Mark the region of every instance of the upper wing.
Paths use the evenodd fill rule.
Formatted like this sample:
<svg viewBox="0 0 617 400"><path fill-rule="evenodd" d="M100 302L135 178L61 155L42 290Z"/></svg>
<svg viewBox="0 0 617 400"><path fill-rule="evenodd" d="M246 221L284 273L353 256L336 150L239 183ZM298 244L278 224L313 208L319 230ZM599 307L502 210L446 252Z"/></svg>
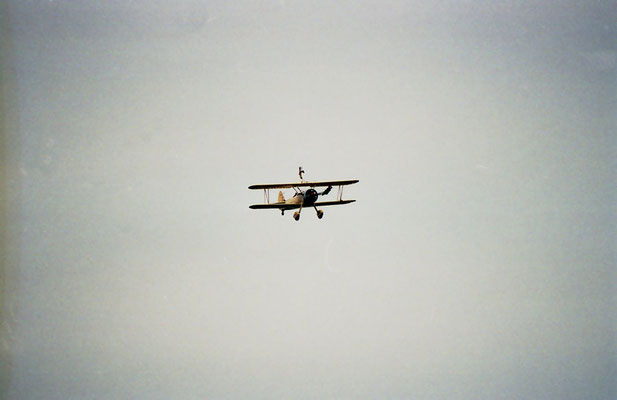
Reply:
<svg viewBox="0 0 617 400"><path fill-rule="evenodd" d="M315 206L323 206L338 205L342 205L351 203L357 201L355 200L341 200L339 201L331 201L317 202L316 201Z"/></svg>
<svg viewBox="0 0 617 400"><path fill-rule="evenodd" d="M304 187L314 187L337 186L341 186L353 184L359 182L359 180L340 180L336 181L327 181L307 182L293 183L271 184L266 184L252 185L247 188L251 189L268 189L281 188Z"/></svg>
<svg viewBox="0 0 617 400"><path fill-rule="evenodd" d="M299 204L274 203L269 203L271 204L258 204L250 205L249 208L254 209L281 209L286 210L295 209L299 208Z"/></svg>

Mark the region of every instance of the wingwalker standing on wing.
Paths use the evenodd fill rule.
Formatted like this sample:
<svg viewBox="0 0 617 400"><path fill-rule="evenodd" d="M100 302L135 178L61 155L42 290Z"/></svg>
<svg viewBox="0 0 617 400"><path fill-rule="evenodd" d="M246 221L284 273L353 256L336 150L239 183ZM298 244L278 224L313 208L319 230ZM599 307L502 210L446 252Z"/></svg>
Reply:
<svg viewBox="0 0 617 400"><path fill-rule="evenodd" d="M308 207L312 206L315 210L319 219L323 217L324 212L316 207L321 206L342 205L354 202L356 200L342 200L343 186L354 184L360 180L350 180L330 181L308 182L303 180L303 175L305 171L299 166L299 171L300 183L262 184L249 186L249 189L264 189L264 204L256 204L249 206L252 209L279 209L282 216L286 210L299 209L293 214L293 218L298 221L303 207ZM290 188L294 188L295 194L291 198L285 199L282 191L279 191L277 203L270 203L269 198L269 189L279 189ZM337 201L331 201L317 202L318 196L324 196L330 193L333 186L338 186ZM314 187L327 187L321 194ZM310 189L303 191L304 186Z"/></svg>

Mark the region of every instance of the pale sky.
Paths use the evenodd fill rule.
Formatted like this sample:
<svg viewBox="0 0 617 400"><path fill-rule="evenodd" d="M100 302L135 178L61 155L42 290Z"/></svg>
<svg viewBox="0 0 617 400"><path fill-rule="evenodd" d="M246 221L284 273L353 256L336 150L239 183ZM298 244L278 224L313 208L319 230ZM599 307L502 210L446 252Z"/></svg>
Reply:
<svg viewBox="0 0 617 400"><path fill-rule="evenodd" d="M617 168L617 6L611 1L362 1L123 1L10 1L2 3L3 157L5 161L2 308L0 397L11 399L282 399L617 399L617 190L615 179ZM246 189L250 184L295 181L300 164L309 180L360 179L344 193L358 202L343 207L327 207L322 221L305 209L299 222L270 210L249 210L248 205L264 200L261 192Z"/></svg>

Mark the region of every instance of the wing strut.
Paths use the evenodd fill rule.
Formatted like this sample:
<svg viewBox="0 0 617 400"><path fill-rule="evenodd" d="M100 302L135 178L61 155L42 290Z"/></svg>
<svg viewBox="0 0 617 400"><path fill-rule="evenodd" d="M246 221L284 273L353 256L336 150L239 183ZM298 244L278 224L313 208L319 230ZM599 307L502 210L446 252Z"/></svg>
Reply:
<svg viewBox="0 0 617 400"><path fill-rule="evenodd" d="M269 200L269 189L265 188L264 189L264 202L268 204L270 203Z"/></svg>
<svg viewBox="0 0 617 400"><path fill-rule="evenodd" d="M343 185L339 185L337 195L337 199L338 201L342 201L343 190L344 186Z"/></svg>

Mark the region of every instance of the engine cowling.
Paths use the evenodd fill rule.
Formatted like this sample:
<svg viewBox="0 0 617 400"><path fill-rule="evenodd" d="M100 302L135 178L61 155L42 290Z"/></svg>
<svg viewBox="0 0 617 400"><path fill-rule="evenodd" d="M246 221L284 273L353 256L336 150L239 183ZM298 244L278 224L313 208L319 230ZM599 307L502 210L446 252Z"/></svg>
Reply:
<svg viewBox="0 0 617 400"><path fill-rule="evenodd" d="M312 188L305 191L304 196L304 204L309 206L314 204L317 200L319 196L318 191Z"/></svg>

